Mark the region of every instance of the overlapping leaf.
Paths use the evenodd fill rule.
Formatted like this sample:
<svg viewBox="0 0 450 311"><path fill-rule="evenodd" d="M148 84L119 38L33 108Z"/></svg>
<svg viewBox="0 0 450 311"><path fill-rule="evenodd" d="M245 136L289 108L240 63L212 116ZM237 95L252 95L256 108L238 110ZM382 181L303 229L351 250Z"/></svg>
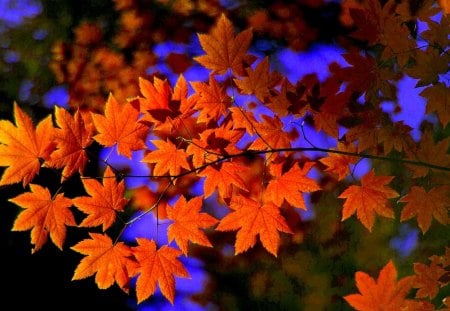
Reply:
<svg viewBox="0 0 450 311"><path fill-rule="evenodd" d="M93 128L89 124L85 122L80 112L76 111L73 117L66 109L55 106L55 110L54 114L58 128L55 129L55 140L57 144L57 150L51 154L51 158L48 162L49 166L57 168L63 168L62 175L62 179L63 181L78 171L81 175L83 172L88 159L86 149L92 142L92 138Z"/></svg>

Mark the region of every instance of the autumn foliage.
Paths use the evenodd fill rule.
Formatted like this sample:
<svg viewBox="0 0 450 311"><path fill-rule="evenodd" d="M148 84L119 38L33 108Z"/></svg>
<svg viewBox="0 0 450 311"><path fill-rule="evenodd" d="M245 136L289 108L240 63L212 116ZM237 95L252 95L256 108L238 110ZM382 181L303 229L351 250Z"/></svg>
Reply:
<svg viewBox="0 0 450 311"><path fill-rule="evenodd" d="M280 14L268 15L264 9L248 16L247 27L240 29L218 8L202 9L214 18L214 24L197 35L203 52L190 58L182 54L168 59L180 75L174 85L161 74L148 75L144 70L156 60L150 50L135 50L130 66L121 56L100 45L101 35L96 25L86 24L76 30L76 43L70 51L81 55L68 59L62 43L55 47L53 69L61 81L70 82L70 109L55 107L51 115L41 120L33 120L18 103L14 103L13 121L0 120L0 164L4 169L0 185L22 184L25 192L8 200L22 208L11 230L31 232L32 251L36 252L49 242L66 251L73 250L83 256L74 271L73 280L93 277L99 288L106 289L115 284L129 294L131 279L136 279L135 292L138 304L145 301L159 288L166 299L174 303L176 279L190 277L180 258L197 254L200 248L214 248L218 236L232 234L236 257L260 246L275 258L292 244L300 244L309 231L298 211L311 209L305 195L335 202L340 220L323 229L338 235L353 218L366 235L376 234L379 222L386 217L390 223L408 222L417 226L425 236L432 226L449 226L450 188L449 124L450 116L448 77L450 20L445 2L426 1L415 9L405 1L342 1L341 22L349 31L340 40L346 65L332 63L329 67L330 75L322 82L314 73L292 82L272 68L271 58L251 54L250 48L255 35L304 27L285 6L286 19L280 19L282 7L273 9ZM390 259L377 275L355 270L355 290L340 298L357 310L449 310L449 296L439 305L432 299L448 287L450 272L450 251L448 247L438 254L428 253L429 263L414 263L411 275L399 277L394 261ZM384 101L394 102L395 109L401 110L397 95L397 82L405 75L415 78L426 101L426 113L435 117L434 123L423 122L419 139L411 138L411 127L393 119L382 108ZM152 23L127 1L116 1L123 27L115 42L122 47L136 47L141 37L152 36L153 40L163 40L163 30L151 34L139 30ZM156 241L138 237L133 243L121 241L123 231L147 213L155 213L159 220L170 223L167 230L168 245L159 245ZM151 173L137 176L116 167L105 156L99 175L85 175L87 165L98 158L98 147L113 147L112 152L132 160L138 152L142 152L141 162ZM209 78L203 81L187 80L182 72L194 63L209 71ZM335 145L331 148L313 144L305 132L305 126L326 135ZM59 189L50 189L44 182L36 183L36 176L47 170L58 173ZM73 245L64 245L68 227L86 231L86 238ZM65 185L72 179L80 180L85 192L78 196L65 196ZM125 180L149 177L153 184L146 189L126 187ZM359 180L353 172L361 159L371 159L371 167ZM194 9L181 0L172 6L178 15L188 15ZM287 35L291 47L300 49L305 42L292 39L300 34L293 32ZM419 22L428 28L420 33L412 25ZM417 47L417 36L426 44ZM200 195L191 189L201 187Z"/></svg>

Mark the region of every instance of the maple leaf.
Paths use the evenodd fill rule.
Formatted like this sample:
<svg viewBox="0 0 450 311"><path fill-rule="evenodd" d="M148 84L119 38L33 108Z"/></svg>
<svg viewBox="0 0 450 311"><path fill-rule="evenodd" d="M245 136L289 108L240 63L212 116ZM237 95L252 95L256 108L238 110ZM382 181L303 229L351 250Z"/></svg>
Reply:
<svg viewBox="0 0 450 311"><path fill-rule="evenodd" d="M229 109L231 112L232 117L233 121L233 129L245 129L248 134L252 135L256 134L254 125L258 123L258 122L251 111L245 111L241 108L237 107L230 107Z"/></svg>
<svg viewBox="0 0 450 311"><path fill-rule="evenodd" d="M53 129L51 115L39 122L35 130L31 118L23 112L16 102L14 104L14 116L16 127L10 121L0 120L0 166L7 166L0 180L0 185L4 185L11 184L22 181L23 187L30 183L34 177L39 172L42 162L49 159L50 154L55 147L53 140Z"/></svg>
<svg viewBox="0 0 450 311"><path fill-rule="evenodd" d="M279 74L273 73L269 73L269 60L266 56L256 67L255 69L250 68L246 68L247 73L249 77L245 77L241 80L235 78L234 81L241 90L242 94L253 94L263 103L267 97L270 97L270 89L274 87L281 79Z"/></svg>
<svg viewBox="0 0 450 311"><path fill-rule="evenodd" d="M347 89L354 91L359 91L364 92L368 90L372 87L377 80L377 76L376 63L374 58L370 56L365 56L356 51L353 51L350 53L343 54L343 56L347 62L352 66L349 67L340 68L338 72L338 77L345 81L348 81Z"/></svg>
<svg viewBox="0 0 450 311"><path fill-rule="evenodd" d="M429 48L425 51L419 50L416 51L415 59L416 61L415 65L407 69L406 72L411 77L419 79L420 80L416 83L416 87L424 86L429 84L438 82L439 78L439 74L444 74L448 72L448 64L450 60L450 56L446 53L441 54L438 50L433 48Z"/></svg>
<svg viewBox="0 0 450 311"><path fill-rule="evenodd" d="M400 152L403 150L410 150L414 146L414 142L411 137L410 133L412 129L410 126L404 124L402 120L393 124L393 126L385 126L378 131L378 136L379 142L382 142L384 146L384 154L388 154L394 149Z"/></svg>
<svg viewBox="0 0 450 311"><path fill-rule="evenodd" d="M134 108L132 104L128 103L120 105L111 93L106 103L105 108L104 115L96 114L92 113L92 118L96 128L99 133L93 137L96 141L104 146L109 147L117 144L117 152L131 159L131 151L139 150L145 148L144 140L148 134L148 129L144 124L137 122L139 115L139 111Z"/></svg>
<svg viewBox="0 0 450 311"><path fill-rule="evenodd" d="M71 249L86 256L80 262L76 268L73 275L72 280L80 280L91 276L95 274L95 281L100 289L107 289L116 282L122 290L128 293L130 276L135 274L137 267L137 263L132 258L132 252L130 247L121 242L117 242L113 244L111 239L107 234L89 233L91 239L87 239L83 240L71 247Z"/></svg>
<svg viewBox="0 0 450 311"><path fill-rule="evenodd" d="M193 58L198 62L207 68L213 70L213 73L223 74L230 68L235 75L242 76L245 74L243 66L244 59L252 39L252 30L248 29L241 32L235 37L233 26L229 19L223 14L222 14L214 27L211 29L210 34L198 34L199 41L206 55L199 56Z"/></svg>
<svg viewBox="0 0 450 311"><path fill-rule="evenodd" d="M51 159L47 162L49 167L63 168L62 175L62 182L77 171L82 174L88 158L86 153L86 149L92 142L91 135L92 137L93 128L87 125L79 111L76 111L73 117L68 111L55 105L55 112L56 124L60 127L55 129L55 139L57 143L57 150L51 154Z"/></svg>
<svg viewBox="0 0 450 311"><path fill-rule="evenodd" d="M245 173L248 169L247 167L234 163L230 162L226 162L221 165L219 171L210 166L207 167L202 171L197 174L200 176L206 177L204 184L204 195L206 198L212 195L216 188L217 188L219 195L223 198L230 198L232 194L233 185L243 190L248 191L244 181L240 175Z"/></svg>
<svg viewBox="0 0 450 311"><path fill-rule="evenodd" d="M153 78L153 83L145 79L140 77L139 80L139 85L140 91L144 98L139 97L140 107L140 112L148 112L159 121L164 121L166 118L158 118L158 111L165 110L169 110L169 100L171 92L170 86L167 80L163 80L156 77Z"/></svg>
<svg viewBox="0 0 450 311"><path fill-rule="evenodd" d="M186 159L188 155L184 150L178 149L176 147L173 143L168 140L165 142L161 140L152 140L152 143L159 149L149 152L142 160L142 162L152 163L156 163L153 171L153 175L162 176L168 172L170 176L175 176L180 174L181 168L190 169L189 163Z"/></svg>
<svg viewBox="0 0 450 311"><path fill-rule="evenodd" d="M445 225L449 223L448 208L450 206L449 187L445 186L432 188L428 193L423 187L413 186L410 190L408 194L401 198L398 202L407 202L402 211L400 221L405 221L417 215L417 221L423 233L427 231L431 225L432 219L433 217L441 223Z"/></svg>
<svg viewBox="0 0 450 311"><path fill-rule="evenodd" d="M376 281L370 276L364 272L359 271L355 273L356 285L360 293L344 296L344 298L354 309L362 311L393 310L406 310L402 308L411 301L405 298L412 287L414 280L414 276L406 276L397 281L397 271L391 259L381 270Z"/></svg>
<svg viewBox="0 0 450 311"><path fill-rule="evenodd" d="M119 183L116 182L115 175L108 165L103 176L103 185L94 179L84 179L82 180L85 190L91 196L82 196L72 199L73 204L80 210L88 215L79 225L83 227L94 227L102 224L103 231L109 228L115 221L117 212L122 212L125 205L127 204L128 200L124 198L125 189L125 185L123 180Z"/></svg>
<svg viewBox="0 0 450 311"><path fill-rule="evenodd" d="M230 231L239 230L236 236L235 249L235 255L244 252L255 245L256 241L256 236L259 235L261 242L265 249L276 257L280 241L279 231L287 233L293 233L286 222L285 218L281 214L278 206L268 201L262 204L249 198L244 197L240 195L232 196L230 207L233 211L223 218L216 229L218 231Z"/></svg>
<svg viewBox="0 0 450 311"><path fill-rule="evenodd" d="M265 115L261 115L262 121L254 124L258 137L249 147L249 149L254 150L280 149L287 148L291 148L291 135L283 130L283 124L277 115L272 118Z"/></svg>
<svg viewBox="0 0 450 311"><path fill-rule="evenodd" d="M307 192L313 192L321 189L315 180L306 176L315 163L312 162L306 162L301 170L298 165L293 165L288 172L282 174L281 169L282 164L277 165L271 164L272 174L277 178L270 181L266 190L266 194L276 206L281 206L284 200L291 204L292 206L306 210L307 208L303 198L302 193Z"/></svg>
<svg viewBox="0 0 450 311"><path fill-rule="evenodd" d="M196 96L192 96L188 97L188 85L186 80L183 75L180 75L172 92L167 80L162 80L156 77L153 78L153 83L143 78L139 78L139 83L141 92L145 98L139 97L135 98L140 102L140 111L144 113L143 117L138 121L145 124L149 123L153 125L153 130L162 136L172 133L182 134L186 129L190 116L196 112L193 108L196 100Z"/></svg>
<svg viewBox="0 0 450 311"><path fill-rule="evenodd" d="M425 131L420 141L418 148L413 152L407 149L406 152L409 159L420 162L432 164L440 166L449 167L450 165L450 156L447 152L449 147L450 141L448 138L434 143L433 135L431 131ZM423 177L427 175L430 171L433 171L433 169L426 166L407 165L413 172L413 178Z"/></svg>
<svg viewBox="0 0 450 311"><path fill-rule="evenodd" d="M181 251L170 247L166 245L157 250L156 244L153 240L149 240L144 238L136 238L138 246L132 248L134 256L139 264L137 271L138 275L136 283L136 288L137 302L141 303L155 292L157 283L158 283L163 295L173 304L175 293L175 282L174 275L185 278L190 277L188 272L183 265L177 258L181 255Z"/></svg>
<svg viewBox="0 0 450 311"><path fill-rule="evenodd" d="M186 150L187 153L193 155L192 160L195 167L199 167L206 162L213 162L224 156L241 152L241 151L237 146L238 141L243 137L244 131L240 129L232 129L233 125L232 122L223 122L218 128L204 130L200 135L199 139L196 138L192 139Z"/></svg>
<svg viewBox="0 0 450 311"><path fill-rule="evenodd" d="M375 214L378 214L384 217L394 218L394 213L391 207L390 207L388 199L399 196L397 192L386 185L395 177L391 176L375 176L373 170L363 176L361 180L361 186L352 185L342 192L338 198L346 199L342 214L342 221L344 221L356 212L357 213L357 217L366 228L371 231L375 218Z"/></svg>
<svg viewBox="0 0 450 311"><path fill-rule="evenodd" d="M49 235L54 244L61 250L66 237L66 226L77 226L73 215L69 208L72 204L71 200L62 194L58 194L52 198L49 190L39 185L33 184L29 184L31 192L27 192L9 200L24 209L18 216L14 223L12 231L22 231L31 230L31 242L34 246L33 253L39 250L47 241Z"/></svg>
<svg viewBox="0 0 450 311"><path fill-rule="evenodd" d="M445 84L441 83L436 84L431 86L424 89L420 94L422 96L426 98L427 100L426 112L429 113L436 112L437 115L444 128L445 128L450 121L450 90Z"/></svg>
<svg viewBox="0 0 450 311"><path fill-rule="evenodd" d="M437 295L441 286L441 282L439 280L447 271L433 262L430 266L420 263L414 263L414 268L415 276L414 283L413 287L418 289L415 296L417 298L423 298L428 297L432 299Z"/></svg>
<svg viewBox="0 0 450 311"><path fill-rule="evenodd" d="M342 180L347 177L350 173L350 169L349 165L357 162L359 158L343 154L330 153L327 157L321 158L319 161L327 166L326 171L334 173L338 175L338 181ZM346 144L338 141L338 145L336 150L340 151L356 153L356 147L352 144Z"/></svg>
<svg viewBox="0 0 450 311"><path fill-rule="evenodd" d="M231 99L226 93L224 89L215 79L211 74L209 80L209 84L201 82L192 82L191 84L194 89L196 93L197 99L195 104L194 109L199 110L200 113L197 120L198 123L204 122L207 123L211 120L217 121L220 117L226 115L227 109L231 104Z"/></svg>
<svg viewBox="0 0 450 311"><path fill-rule="evenodd" d="M171 224L170 224L167 231L169 242L175 239L176 243L180 248L183 254L187 255L188 251L188 241L205 246L212 247L212 245L204 233L199 228L207 228L215 225L218 221L218 220L206 213L200 213L203 197L196 197L187 202L184 196L181 196L175 204L173 208L168 208L167 213L168 219L175 221Z"/></svg>

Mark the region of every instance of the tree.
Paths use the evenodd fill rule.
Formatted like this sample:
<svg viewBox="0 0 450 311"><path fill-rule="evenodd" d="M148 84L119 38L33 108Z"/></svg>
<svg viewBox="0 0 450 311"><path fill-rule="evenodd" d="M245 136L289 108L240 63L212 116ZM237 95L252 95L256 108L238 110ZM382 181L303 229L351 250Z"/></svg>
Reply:
<svg viewBox="0 0 450 311"><path fill-rule="evenodd" d="M144 40L163 40L181 19L168 19L163 26L152 22L143 3L115 1L123 22L115 40L122 55L104 44L99 26L88 22L77 28L74 45L57 44L52 68L60 81L69 83L70 108L55 107L51 115L35 121L15 102L13 121L0 120L0 165L6 167L0 180L2 186L20 184L24 190L8 200L22 209L13 223L13 231L31 231L32 253L51 243L64 252L76 251L81 259L74 269L73 281L93 277L100 290L115 286L136 296L138 305L150 299L158 287L168 302L175 303L175 280L191 276L181 260L187 256L202 258L210 267L209 272L217 277L239 264L243 269L236 269L251 287L251 301L226 300L226 295L213 295L207 290L194 298L201 304L215 303L240 309L264 303L279 310L297 308L302 298L302 309L353 308L360 310L378 310L379 304L390 310L444 310L448 308L449 256L448 239L450 180L448 93L448 6L430 1L416 7L407 2L369 0L361 2L345 1L341 4L341 22L346 28L338 37L346 64L331 63L328 77L322 80L312 73L295 82L273 69L272 58L249 52L256 36L282 36L273 29L299 29L298 20L288 12L298 6L274 2L267 11L257 7L249 9L241 30L236 11L225 12L216 4L199 10L202 15L211 14L209 26L183 29L182 41L191 32L197 32L202 53L191 58L171 52L165 61L179 77L173 84L161 72L147 74L146 69L156 61L150 45L140 45ZM403 221L418 226L425 240L431 235L418 261L403 270L399 279L393 253L377 254ZM403 108L397 95L398 81L407 76L416 79L430 119L423 121L416 136L411 135L412 128L394 117ZM150 213L167 224L167 244L141 237L128 241L121 240L125 230ZM177 0L157 7L163 12L171 11L176 16L190 16L198 8ZM151 173L134 174L113 164L112 153L145 166ZM188 80L184 75L193 62L208 72L207 80ZM310 140L308 128L333 140L333 147L317 145ZM298 41L298 32L286 35L288 46L300 49L313 38ZM73 245L65 246L67 232L76 228L83 236ZM370 159L370 168L359 177L354 173L362 159ZM144 187L126 187L129 179L151 179ZM313 204L317 220L307 221L299 210L308 210ZM326 266L340 257L346 257L331 269ZM110 154L101 158L100 148L110 148ZM226 246L233 244L233 256L227 256ZM50 184L41 174L57 176ZM367 273L380 269L377 280ZM392 115L386 111L387 102L395 109ZM212 278L211 287L224 286ZM271 9L280 20L272 20ZM198 22L206 17L192 16Z"/></svg>

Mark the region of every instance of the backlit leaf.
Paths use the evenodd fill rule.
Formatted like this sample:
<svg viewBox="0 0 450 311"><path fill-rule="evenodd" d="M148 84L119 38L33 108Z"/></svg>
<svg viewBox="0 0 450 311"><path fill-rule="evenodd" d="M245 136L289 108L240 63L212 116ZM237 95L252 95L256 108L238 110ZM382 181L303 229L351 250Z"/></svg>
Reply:
<svg viewBox="0 0 450 311"><path fill-rule="evenodd" d="M0 180L0 185L12 184L21 181L24 187L31 182L34 177L39 171L41 166L41 162L48 160L55 146L53 139L53 129L51 115L40 122L35 129L29 116L24 113L18 105L14 102L14 109L15 127L10 121L0 120L0 166L7 166Z"/></svg>
<svg viewBox="0 0 450 311"><path fill-rule="evenodd" d="M73 215L69 208L72 204L71 200L67 198L62 194L58 194L54 197L52 197L49 190L39 185L30 184L30 188L31 192L27 192L9 200L24 209L18 216L14 223L12 230L17 231L22 231L31 230L31 242L34 246L33 253L39 250L47 241L49 234L53 243L61 250L66 237L66 226L77 226Z"/></svg>

